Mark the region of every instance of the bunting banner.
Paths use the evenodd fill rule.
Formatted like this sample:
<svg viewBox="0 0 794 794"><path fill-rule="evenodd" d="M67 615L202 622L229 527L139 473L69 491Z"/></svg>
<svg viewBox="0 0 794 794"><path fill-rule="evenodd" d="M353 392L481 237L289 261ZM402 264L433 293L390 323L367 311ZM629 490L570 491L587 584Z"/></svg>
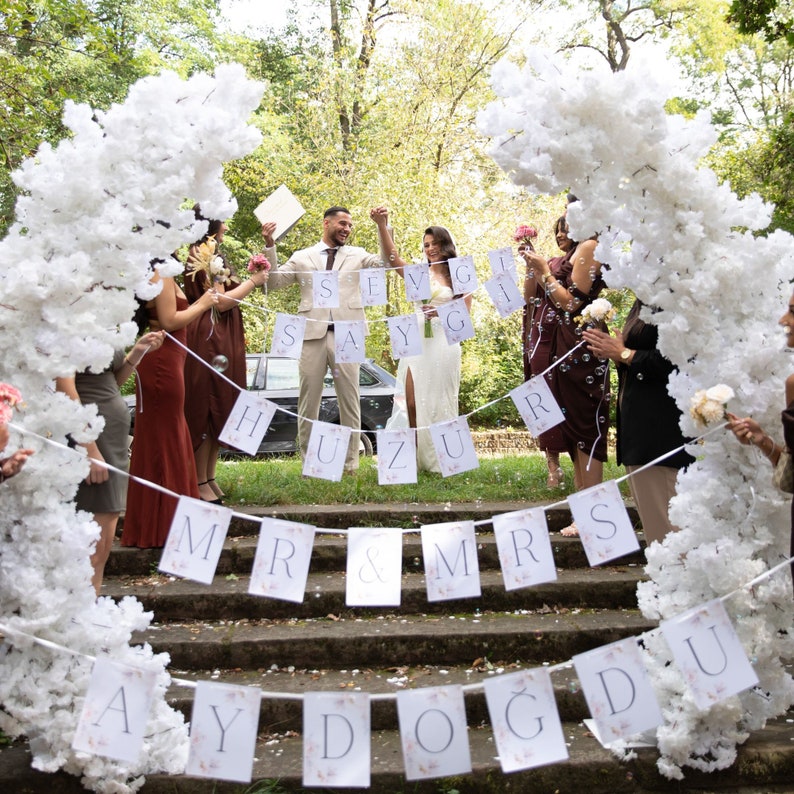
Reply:
<svg viewBox="0 0 794 794"><path fill-rule="evenodd" d="M72 743L73 749L134 764L138 761L143 746L145 731L154 694L157 676L156 671L143 669L106 658L97 658L94 662L80 717Z"/></svg>
<svg viewBox="0 0 794 794"><path fill-rule="evenodd" d="M205 681L198 681L195 690L190 729L189 755L185 771L186 775L245 783L251 783L262 691L255 687L235 685Z"/></svg>
<svg viewBox="0 0 794 794"><path fill-rule="evenodd" d="M565 421L565 417L544 377L538 376L531 378L512 390L509 394L529 431L535 437L555 426Z"/></svg>
<svg viewBox="0 0 794 794"><path fill-rule="evenodd" d="M335 321L335 358L337 363L360 363L365 361L365 333L366 325L364 321Z"/></svg>
<svg viewBox="0 0 794 794"><path fill-rule="evenodd" d="M448 262L452 284L453 293L458 294L472 294L478 287L478 280L474 260L472 254L463 256L450 258Z"/></svg>
<svg viewBox="0 0 794 794"><path fill-rule="evenodd" d="M410 302L429 301L431 297L430 274L429 264L425 263L417 264L403 266L403 277L406 299Z"/></svg>
<svg viewBox="0 0 794 794"><path fill-rule="evenodd" d="M506 274L511 278L514 283L518 281L518 277L514 253L512 247L508 246L497 249L494 249L488 252L488 257L491 270L495 277L502 273Z"/></svg>
<svg viewBox="0 0 794 794"><path fill-rule="evenodd" d="M447 477L478 468L479 464L470 430L465 417L459 417L451 421L434 424L429 427L430 435L439 460L442 476Z"/></svg>
<svg viewBox="0 0 794 794"><path fill-rule="evenodd" d="M590 712L598 727L599 733L606 744L633 736L654 728L663 723L663 717L640 653L636 638L631 637L573 657L575 668Z"/></svg>
<svg viewBox="0 0 794 794"><path fill-rule="evenodd" d="M671 619L661 622L660 628L686 681L698 708L706 710L718 702L758 684L758 678L750 663L721 600L712 600Z"/></svg>
<svg viewBox="0 0 794 794"><path fill-rule="evenodd" d="M381 430L376 431L377 449L378 482L382 485L408 484L417 483L417 451L416 428L405 428Z"/></svg>
<svg viewBox="0 0 794 794"><path fill-rule="evenodd" d="M386 273L386 268L367 268L359 271L359 282L362 304L365 306L388 305L388 300Z"/></svg>
<svg viewBox="0 0 794 794"><path fill-rule="evenodd" d="M302 472L306 476L329 480L337 482L341 480L348 448L352 431L349 427L319 421L315 421L312 425Z"/></svg>
<svg viewBox="0 0 794 794"><path fill-rule="evenodd" d="M402 531L394 528L349 528L348 533L346 579L346 605L352 607L377 606L399 606L401 602L402 572Z"/></svg>
<svg viewBox="0 0 794 794"><path fill-rule="evenodd" d="M212 583L231 519L233 511L226 507L202 500L183 496L179 498L159 564L158 569L162 572L193 580L205 584Z"/></svg>
<svg viewBox="0 0 794 794"><path fill-rule="evenodd" d="M422 355L423 350L421 325L419 317L415 314L391 317L387 319L392 357L396 360L406 357Z"/></svg>
<svg viewBox="0 0 794 794"><path fill-rule="evenodd" d="M297 359L301 356L307 317L288 315L279 313L276 316L272 342L270 351L271 355Z"/></svg>
<svg viewBox="0 0 794 794"><path fill-rule="evenodd" d="M484 692L502 772L508 773L555 763L567 760L569 756L549 672L544 667L491 677L484 682Z"/></svg>
<svg viewBox="0 0 794 794"><path fill-rule="evenodd" d="M276 404L254 391L240 391L230 414L219 436L219 441L224 445L238 449L252 455L256 454L269 427L277 408Z"/></svg>
<svg viewBox="0 0 794 794"><path fill-rule="evenodd" d="M432 687L402 691L397 694L397 709L403 755L407 781L471 773L471 762L463 692L459 685L445 687Z"/></svg>
<svg viewBox="0 0 794 794"><path fill-rule="evenodd" d="M365 788L370 786L371 750L371 724L369 696L365 693L345 692L306 692L303 697L303 785L320 787Z"/></svg>
<svg viewBox="0 0 794 794"><path fill-rule="evenodd" d="M339 272L334 270L326 270L312 273L312 299L314 308L339 308Z"/></svg>
<svg viewBox="0 0 794 794"><path fill-rule="evenodd" d="M506 318L515 311L526 305L523 297L511 275L506 272L502 272L485 282L484 286L494 306L501 317Z"/></svg>
<svg viewBox="0 0 794 794"><path fill-rule="evenodd" d="M475 334L470 315L463 298L457 298L436 307L436 311L441 321L448 344L453 344L473 338Z"/></svg>
<svg viewBox="0 0 794 794"><path fill-rule="evenodd" d="M556 581L557 573L547 523L545 510L539 507L510 512L493 517L494 536L496 541L504 584L506 591L520 589L547 582Z"/></svg>
<svg viewBox="0 0 794 794"><path fill-rule="evenodd" d="M481 596L480 576L475 530L473 521L462 521L428 525L423 525L421 529L421 538L428 602L433 602Z"/></svg>
<svg viewBox="0 0 794 794"><path fill-rule="evenodd" d="M568 496L568 503L579 533L590 566L596 566L639 550L639 542L617 485L613 479Z"/></svg>
<svg viewBox="0 0 794 794"><path fill-rule="evenodd" d="M302 603L305 597L306 586L315 536L314 526L274 518L264 517L261 521L255 556L248 591L250 595L261 596L296 603Z"/></svg>

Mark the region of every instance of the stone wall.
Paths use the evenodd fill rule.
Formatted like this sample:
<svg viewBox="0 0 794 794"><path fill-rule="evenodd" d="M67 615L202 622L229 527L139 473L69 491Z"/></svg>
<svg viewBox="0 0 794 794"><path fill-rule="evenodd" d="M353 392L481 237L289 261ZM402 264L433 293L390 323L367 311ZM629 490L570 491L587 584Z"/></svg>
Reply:
<svg viewBox="0 0 794 794"><path fill-rule="evenodd" d="M475 448L478 455L515 455L529 453L538 451L536 440L529 432L513 429L479 431L471 433Z"/></svg>

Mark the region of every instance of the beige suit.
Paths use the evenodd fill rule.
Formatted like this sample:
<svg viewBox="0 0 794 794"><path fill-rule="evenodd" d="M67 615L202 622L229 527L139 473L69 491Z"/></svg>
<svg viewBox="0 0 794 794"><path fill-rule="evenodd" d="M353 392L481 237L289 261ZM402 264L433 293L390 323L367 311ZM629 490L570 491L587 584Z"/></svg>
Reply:
<svg viewBox="0 0 794 794"><path fill-rule="evenodd" d="M318 419L326 368L331 367L339 406L341 424L358 431L360 427L359 367L357 363L335 363L334 330L328 331L328 323L338 321L364 321L365 315L360 293L358 271L367 267L383 267L381 256L371 254L361 248L347 245L338 247L332 270L339 272L339 308L314 308L312 272L324 272L326 262L325 245L321 243L295 252L285 264L270 273L267 285L268 290L280 289L296 284L300 286L301 298L298 313L307 319L300 363L300 385L298 407L299 419L299 442L302 454L305 454L311 429L311 420ZM353 431L345 465L346 470L355 470L358 465L359 433Z"/></svg>

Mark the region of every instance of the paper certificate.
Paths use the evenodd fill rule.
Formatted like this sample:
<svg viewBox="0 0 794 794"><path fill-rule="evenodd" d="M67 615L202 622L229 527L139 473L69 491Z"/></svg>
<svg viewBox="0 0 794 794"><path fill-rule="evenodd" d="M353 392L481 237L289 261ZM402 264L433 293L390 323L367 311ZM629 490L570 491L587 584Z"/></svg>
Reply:
<svg viewBox="0 0 794 794"><path fill-rule="evenodd" d="M305 213L305 210L288 188L283 184L256 207L254 213L261 224L268 222L276 222L276 229L273 236L276 241L286 235Z"/></svg>

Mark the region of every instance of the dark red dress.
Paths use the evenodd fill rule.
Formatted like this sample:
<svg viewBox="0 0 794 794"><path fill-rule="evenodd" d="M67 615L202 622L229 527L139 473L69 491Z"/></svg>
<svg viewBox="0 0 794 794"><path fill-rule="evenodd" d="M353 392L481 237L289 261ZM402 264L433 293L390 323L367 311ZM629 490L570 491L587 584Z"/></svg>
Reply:
<svg viewBox="0 0 794 794"><path fill-rule="evenodd" d="M130 475L162 486L177 494L199 498L196 471L189 433L184 415L185 386L183 373L186 350L167 337L160 349L146 353L137 369L139 386L137 396L133 446L130 467ZM178 499L130 479L120 545L147 548L164 546ZM180 329L170 334L185 345L186 330ZM176 302L177 311L184 311L188 306L187 300L178 296ZM150 312L150 320L157 316Z"/></svg>
<svg viewBox="0 0 794 794"><path fill-rule="evenodd" d="M607 460L607 437L609 426L609 411L610 389L608 361L601 361L582 346L553 369L550 386L565 416L565 422L559 425L566 449L573 459L577 450L602 462ZM557 279L572 295L582 302L575 313L557 310L551 335L550 350L551 362L557 361L582 341L583 326L575 322L584 307L596 299L605 285L600 275L596 276L587 294L574 287L572 280L573 264L569 256L561 264ZM601 330L607 331L606 325L601 325Z"/></svg>
<svg viewBox="0 0 794 794"><path fill-rule="evenodd" d="M535 279L535 287L534 302L524 307L523 328L523 360L525 380L543 373L552 363L552 346L553 332L557 323L558 309L549 299L539 279ZM560 454L568 451L559 425L539 435L537 439L540 450ZM555 257L549 260L550 271L559 280L560 269L567 258L573 254L575 247L565 256ZM552 372L546 375L547 382L552 386ZM554 393L555 399L560 402L558 395Z"/></svg>
<svg viewBox="0 0 794 794"><path fill-rule="evenodd" d="M241 391L246 389L245 343L242 313L238 304L228 310L215 313L214 322L212 309L206 311L187 327L187 346L210 366L203 364L191 355L187 355L184 370L186 392L185 412L194 451L208 437L217 440ZM184 290L190 304L198 300L210 285L205 271L196 271L195 279L189 269L185 277ZM241 388L237 389L217 374L212 365L220 355L228 362L222 374ZM241 284L233 275L225 290L230 290Z"/></svg>

